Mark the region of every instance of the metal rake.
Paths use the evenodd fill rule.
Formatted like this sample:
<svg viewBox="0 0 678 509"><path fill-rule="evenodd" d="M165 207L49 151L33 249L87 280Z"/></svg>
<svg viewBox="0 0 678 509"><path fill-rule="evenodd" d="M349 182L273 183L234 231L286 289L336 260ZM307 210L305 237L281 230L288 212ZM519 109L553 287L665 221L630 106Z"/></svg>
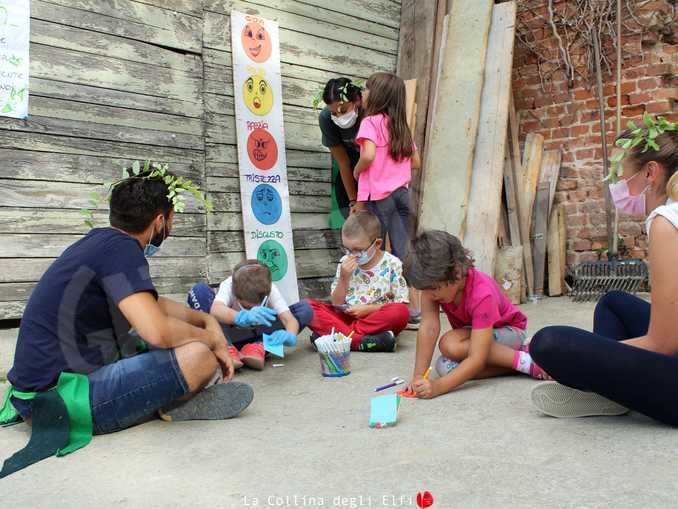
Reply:
<svg viewBox="0 0 678 509"><path fill-rule="evenodd" d="M572 300L579 302L597 300L609 291L618 290L634 294L638 292L648 280L649 276L648 266L643 260L637 259L619 260L587 262L574 267L571 272L573 282L570 294Z"/></svg>

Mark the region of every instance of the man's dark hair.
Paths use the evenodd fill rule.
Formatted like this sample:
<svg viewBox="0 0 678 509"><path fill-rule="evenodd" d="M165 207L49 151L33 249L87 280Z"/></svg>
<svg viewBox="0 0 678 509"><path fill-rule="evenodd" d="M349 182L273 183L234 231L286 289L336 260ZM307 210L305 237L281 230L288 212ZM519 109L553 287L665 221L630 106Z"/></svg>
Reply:
<svg viewBox="0 0 678 509"><path fill-rule="evenodd" d="M232 281L232 287L233 293L237 300L243 302L256 306L258 306L265 297L270 294L272 285L272 276L271 272L267 266L255 259L248 259L241 262L233 268Z"/></svg>
<svg viewBox="0 0 678 509"><path fill-rule="evenodd" d="M415 238L411 245L410 252L404 264L404 276L409 285L419 290L434 289L439 283L455 282L467 275L474 262L469 251L464 248L458 238L444 231L436 230L425 231Z"/></svg>
<svg viewBox="0 0 678 509"><path fill-rule="evenodd" d="M145 230L157 214L162 213L167 219L172 209L173 205L167 197L168 188L161 177L152 178L144 177L143 174L122 180L114 186L111 193L109 219L111 226L115 227L130 233L139 233Z"/></svg>

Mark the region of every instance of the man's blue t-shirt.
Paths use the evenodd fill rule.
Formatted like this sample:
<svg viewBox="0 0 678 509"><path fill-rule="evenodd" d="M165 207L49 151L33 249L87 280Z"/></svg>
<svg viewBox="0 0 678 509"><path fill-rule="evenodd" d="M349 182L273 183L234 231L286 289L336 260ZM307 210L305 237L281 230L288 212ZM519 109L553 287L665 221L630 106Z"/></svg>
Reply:
<svg viewBox="0 0 678 509"><path fill-rule="evenodd" d="M129 339L130 325L118 308L119 302L129 295L147 290L157 298L157 293L151 280L147 261L137 240L113 227L93 230L65 250L40 279L28 302L21 322L13 367L8 374L8 379L18 391L42 391L54 386L63 371L86 374L118 359L124 342Z"/></svg>

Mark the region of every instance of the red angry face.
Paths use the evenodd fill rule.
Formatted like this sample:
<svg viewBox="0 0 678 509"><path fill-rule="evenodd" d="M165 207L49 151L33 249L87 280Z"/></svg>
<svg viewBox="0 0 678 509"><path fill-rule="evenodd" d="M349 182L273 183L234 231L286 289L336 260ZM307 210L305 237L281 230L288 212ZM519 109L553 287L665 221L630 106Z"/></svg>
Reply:
<svg viewBox="0 0 678 509"><path fill-rule="evenodd" d="M266 129L258 128L252 131L249 136L247 142L247 152L250 160L255 167L261 170L269 170L274 166L278 158L278 151L276 142L272 135Z"/></svg>

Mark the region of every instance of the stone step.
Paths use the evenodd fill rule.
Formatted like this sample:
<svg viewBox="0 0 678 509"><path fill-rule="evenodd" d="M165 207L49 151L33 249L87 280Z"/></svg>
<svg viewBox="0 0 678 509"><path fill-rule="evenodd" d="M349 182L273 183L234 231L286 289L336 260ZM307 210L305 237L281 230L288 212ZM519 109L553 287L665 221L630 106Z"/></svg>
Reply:
<svg viewBox="0 0 678 509"><path fill-rule="evenodd" d="M19 328L0 328L0 381L6 380L7 373L12 365Z"/></svg>

